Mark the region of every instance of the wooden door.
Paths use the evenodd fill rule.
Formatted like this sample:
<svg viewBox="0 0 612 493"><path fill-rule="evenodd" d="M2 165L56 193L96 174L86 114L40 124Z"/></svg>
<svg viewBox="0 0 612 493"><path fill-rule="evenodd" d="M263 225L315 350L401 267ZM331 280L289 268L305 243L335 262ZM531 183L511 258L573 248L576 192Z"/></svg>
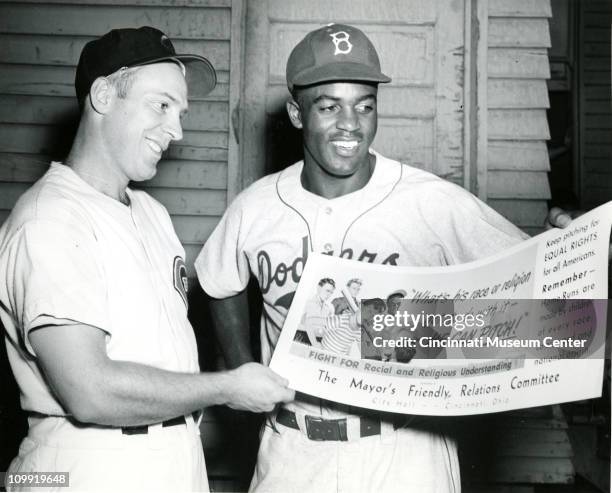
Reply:
<svg viewBox="0 0 612 493"><path fill-rule="evenodd" d="M375 2L368 0L267 0L248 2L246 37L245 82L242 109L242 185L247 185L264 174L280 169L301 158L301 144L299 132L293 130L285 114L284 104L288 96L285 78L286 61L293 46L309 31L331 22L348 23L362 29L371 39L379 52L383 72L392 77L393 83L379 87L379 131L372 147L386 156L435 173L463 185L466 159L464 148L464 64L465 0L390 0Z"/></svg>

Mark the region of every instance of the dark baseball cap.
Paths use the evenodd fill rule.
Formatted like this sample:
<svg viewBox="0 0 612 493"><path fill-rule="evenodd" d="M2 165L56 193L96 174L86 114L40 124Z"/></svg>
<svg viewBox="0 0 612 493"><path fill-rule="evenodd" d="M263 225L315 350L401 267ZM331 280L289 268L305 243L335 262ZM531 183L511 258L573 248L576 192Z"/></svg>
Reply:
<svg viewBox="0 0 612 493"><path fill-rule="evenodd" d="M306 86L324 82L343 81L357 81L381 83L387 83L391 81L389 77L381 72L380 61L374 45L362 31L352 26L341 24L329 24L307 34L293 49L288 59L286 72L287 84L290 91L296 86Z"/></svg>
<svg viewBox="0 0 612 493"><path fill-rule="evenodd" d="M114 29L97 39L89 42L85 45L81 53L76 72L75 83L76 94L80 105L88 94L92 84L98 77L107 76L122 68L139 66L169 61L180 61L185 67L185 74L189 95L193 97L200 97L209 93L216 86L216 73L210 62L204 57L193 54L177 54L169 38L161 31L153 27L145 26L137 28Z"/></svg>

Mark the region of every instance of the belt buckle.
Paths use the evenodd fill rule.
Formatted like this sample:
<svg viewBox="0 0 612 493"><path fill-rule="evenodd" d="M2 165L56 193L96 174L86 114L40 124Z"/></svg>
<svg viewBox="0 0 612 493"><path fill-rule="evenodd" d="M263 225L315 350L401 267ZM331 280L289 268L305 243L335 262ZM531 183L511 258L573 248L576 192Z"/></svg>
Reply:
<svg viewBox="0 0 612 493"><path fill-rule="evenodd" d="M347 441L346 420L344 419L330 420L314 416L306 415L305 417L306 433L309 439L315 441Z"/></svg>

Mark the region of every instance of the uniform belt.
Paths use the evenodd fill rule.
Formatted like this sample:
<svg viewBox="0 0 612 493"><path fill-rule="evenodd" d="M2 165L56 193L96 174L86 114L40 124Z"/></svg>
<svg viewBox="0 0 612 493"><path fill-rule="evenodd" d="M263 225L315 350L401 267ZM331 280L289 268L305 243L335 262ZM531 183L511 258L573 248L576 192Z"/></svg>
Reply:
<svg viewBox="0 0 612 493"><path fill-rule="evenodd" d="M121 430L124 435L133 435L146 434L148 433L149 425L143 425L141 426L131 426L121 427ZM161 422L162 427L168 427L187 424L184 416L180 416Z"/></svg>
<svg viewBox="0 0 612 493"><path fill-rule="evenodd" d="M306 429L305 432L309 439L315 441L348 441L347 430L347 418L333 419L327 419L316 416L305 415L304 420ZM381 433L381 423L380 419L365 417L360 418L360 437L364 437L378 435ZM287 427L302 431L299 426L295 412L282 408L278 412L276 418L276 422Z"/></svg>

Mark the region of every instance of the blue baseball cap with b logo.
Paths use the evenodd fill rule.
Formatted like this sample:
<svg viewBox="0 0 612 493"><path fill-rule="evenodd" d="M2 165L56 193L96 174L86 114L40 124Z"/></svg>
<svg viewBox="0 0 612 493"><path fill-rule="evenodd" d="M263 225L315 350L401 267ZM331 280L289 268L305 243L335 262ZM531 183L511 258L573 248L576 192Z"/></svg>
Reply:
<svg viewBox="0 0 612 493"><path fill-rule="evenodd" d="M362 31L352 26L341 24L330 24L309 33L295 46L288 59L286 72L287 84L290 91L296 86L306 86L324 82L345 81L356 81L380 83L387 83L391 81L389 77L381 72L380 61L374 45Z"/></svg>

